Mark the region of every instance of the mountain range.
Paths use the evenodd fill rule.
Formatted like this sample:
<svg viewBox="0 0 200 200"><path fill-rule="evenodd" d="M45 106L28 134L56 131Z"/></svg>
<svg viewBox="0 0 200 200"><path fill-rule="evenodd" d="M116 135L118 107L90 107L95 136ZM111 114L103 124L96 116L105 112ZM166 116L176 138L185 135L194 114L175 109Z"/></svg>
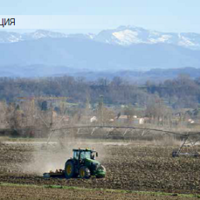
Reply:
<svg viewBox="0 0 200 200"><path fill-rule="evenodd" d="M71 74L80 74L89 73L95 75L105 73L114 74L120 71L140 71L142 72L154 69L172 69L185 68L189 69L200 68L200 33L164 33L156 31L147 30L139 27L129 26L121 26L116 29L104 30L97 34L68 34L43 30L39 30L29 33L20 33L0 31L0 76L16 77L57 76Z"/></svg>
<svg viewBox="0 0 200 200"><path fill-rule="evenodd" d="M34 32L24 33L8 32L4 31L0 31L0 43L16 42L30 40L35 40L43 38L83 38L110 44L115 44L124 46L128 46L134 44L155 44L160 43L177 45L180 46L196 50L200 50L200 33L166 33L152 30L148 30L143 28L132 26L121 26L115 29L104 30L97 34L68 34L50 31L44 30L38 30Z"/></svg>

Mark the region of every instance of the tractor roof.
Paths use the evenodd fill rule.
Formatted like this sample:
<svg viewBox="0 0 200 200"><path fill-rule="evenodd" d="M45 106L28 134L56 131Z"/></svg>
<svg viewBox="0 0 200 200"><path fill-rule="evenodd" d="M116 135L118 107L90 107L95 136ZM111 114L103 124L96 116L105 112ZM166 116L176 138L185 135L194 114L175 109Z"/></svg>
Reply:
<svg viewBox="0 0 200 200"><path fill-rule="evenodd" d="M78 149L73 149L73 151L85 151L96 152L96 151L86 148L87 149L80 148Z"/></svg>

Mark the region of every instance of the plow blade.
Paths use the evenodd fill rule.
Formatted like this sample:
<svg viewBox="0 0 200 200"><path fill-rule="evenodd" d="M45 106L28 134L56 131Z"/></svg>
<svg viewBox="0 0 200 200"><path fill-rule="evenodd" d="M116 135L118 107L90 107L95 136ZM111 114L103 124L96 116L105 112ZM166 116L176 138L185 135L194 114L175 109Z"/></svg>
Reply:
<svg viewBox="0 0 200 200"><path fill-rule="evenodd" d="M44 173L43 176L45 178L64 178L64 170L60 169L58 170L54 171L56 172L51 171L48 173Z"/></svg>

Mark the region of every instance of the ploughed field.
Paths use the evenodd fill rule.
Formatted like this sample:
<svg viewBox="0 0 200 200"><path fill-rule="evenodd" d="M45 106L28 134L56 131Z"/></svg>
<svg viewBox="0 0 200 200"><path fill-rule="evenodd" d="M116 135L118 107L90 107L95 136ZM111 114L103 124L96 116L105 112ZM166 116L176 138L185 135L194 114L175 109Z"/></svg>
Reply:
<svg viewBox="0 0 200 200"><path fill-rule="evenodd" d="M184 157L176 158L172 158L171 155L172 150L177 147L166 145L157 145L149 143L144 144L142 141L138 143L134 142L128 144L124 142L119 144L115 140L115 145L107 143L101 143L95 144L96 150L100 149L98 158L105 167L107 171L106 178L100 179L92 178L88 180L84 180L79 178L71 180L50 178L51 179L44 179L40 173L30 172L25 168L31 164L32 169L36 168L33 161L35 153L40 154L40 148L43 153L42 146L38 144L36 149L34 143L0 143L0 183L11 183L37 185L51 185L74 186L88 188L98 188L141 191L157 191L173 193L196 193L200 194L200 158L188 158ZM37 163L37 166L41 161L40 169L43 170L42 157ZM73 148L69 147L65 149L60 149L62 153ZM0 187L0 191L6 190L5 187ZM16 187L9 187L14 191ZM20 190L29 190L29 188L24 188ZM52 162L57 162L54 160L52 157ZM71 151L65 154L71 154ZM70 157L66 156L66 160Z"/></svg>

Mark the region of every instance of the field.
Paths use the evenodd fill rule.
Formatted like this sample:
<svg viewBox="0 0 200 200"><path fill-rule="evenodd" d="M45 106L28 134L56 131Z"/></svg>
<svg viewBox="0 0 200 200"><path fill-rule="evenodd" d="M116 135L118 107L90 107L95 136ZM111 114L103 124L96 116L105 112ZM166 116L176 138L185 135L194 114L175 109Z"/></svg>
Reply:
<svg viewBox="0 0 200 200"><path fill-rule="evenodd" d="M57 143L52 143L46 146L41 142L35 139L30 141L4 141L0 143L0 195L0 199L77 199L113 199L183 199L188 197L195 198L200 194L200 159L196 158L188 158L184 157L176 158L171 158L171 151L179 145L175 142L168 143L160 141L159 142L133 141L135 142L114 140L108 142L104 141L83 140L66 142L64 149ZM92 178L88 180L76 179L44 179L41 174L51 169L63 168L65 160L70 157L71 151L75 147L93 147L99 151L99 159L107 170L107 176L103 179L98 179ZM59 189L53 187L59 185ZM186 194L181 196L177 194Z"/></svg>

